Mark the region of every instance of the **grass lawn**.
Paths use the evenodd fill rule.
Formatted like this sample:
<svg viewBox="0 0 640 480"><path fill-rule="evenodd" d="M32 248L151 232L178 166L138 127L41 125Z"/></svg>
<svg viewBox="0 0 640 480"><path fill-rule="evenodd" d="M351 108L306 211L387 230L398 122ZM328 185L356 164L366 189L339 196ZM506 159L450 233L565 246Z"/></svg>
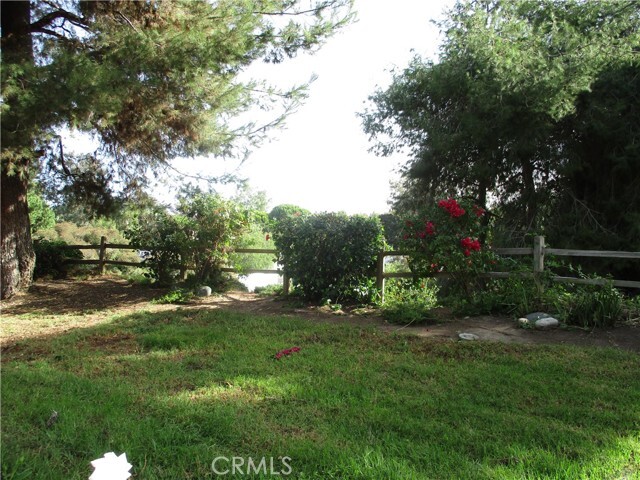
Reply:
<svg viewBox="0 0 640 480"><path fill-rule="evenodd" d="M6 351L2 358L2 479L87 479L92 471L89 462L109 451L126 452L135 479L215 479L210 463L217 457L267 458L274 458L275 473L287 470L279 457L288 457L292 479L640 479L640 355L620 350L426 340L344 325L324 324L284 317L264 317L221 311L174 311L115 316L110 323L69 332L52 338L24 340ZM297 345L302 350L276 361L274 353ZM230 475L219 478L281 478L285 475ZM59 413L58 421L46 426L53 409ZM218 470L232 467L219 462Z"/></svg>

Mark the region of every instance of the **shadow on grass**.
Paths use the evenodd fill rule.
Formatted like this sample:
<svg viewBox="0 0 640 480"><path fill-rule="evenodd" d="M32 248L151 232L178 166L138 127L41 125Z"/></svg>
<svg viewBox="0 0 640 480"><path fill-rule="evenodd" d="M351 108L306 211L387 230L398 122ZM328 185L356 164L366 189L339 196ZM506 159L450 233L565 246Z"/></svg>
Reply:
<svg viewBox="0 0 640 480"><path fill-rule="evenodd" d="M31 286L27 294L17 296L7 301L2 302L3 315L42 314L79 314L89 311L109 310L134 306L147 302L166 293L167 289L153 288L147 286L132 284L120 278L98 277L93 279L81 281L72 279L37 282Z"/></svg>
<svg viewBox="0 0 640 480"><path fill-rule="evenodd" d="M612 349L450 342L389 335L372 328L312 323L291 318L251 316L232 312L194 310L133 314L103 325L52 337L22 341L3 355L2 416L2 478L85 479L92 472L88 462L109 451L126 452L138 479L214 478L210 465L215 457L270 458L291 457L292 478L590 478L610 478L639 467L640 429L640 356ZM276 361L275 352L295 345L301 351ZM47 426L52 410L58 411L58 420ZM263 471L254 478L282 478Z"/></svg>

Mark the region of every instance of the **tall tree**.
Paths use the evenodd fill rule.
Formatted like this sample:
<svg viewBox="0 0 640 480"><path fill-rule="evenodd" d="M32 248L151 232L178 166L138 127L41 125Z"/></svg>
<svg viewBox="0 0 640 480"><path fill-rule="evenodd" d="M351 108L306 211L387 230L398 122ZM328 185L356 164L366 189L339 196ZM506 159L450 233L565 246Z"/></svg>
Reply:
<svg viewBox="0 0 640 480"><path fill-rule="evenodd" d="M156 0L146 1L35 0L31 2L2 1L2 240L1 293L5 299L30 283L34 260L30 237L26 193L30 168L47 155L84 192L107 184L106 180L116 180L128 186L142 183L147 173L165 168L171 158L201 155L228 156L260 140L270 128L277 126L304 96L302 87L281 92L267 85L239 80L239 74L254 61L280 62L303 50L313 50L351 18L352 0L217 0ZM91 133L101 146L90 159L73 165L56 137L64 127ZM256 104L267 109L279 101L282 108L273 120L261 125L250 122L239 125L238 116Z"/></svg>
<svg viewBox="0 0 640 480"><path fill-rule="evenodd" d="M362 114L364 129L377 142L374 147L381 154L407 148L412 158L405 168L403 191L399 192L399 205L411 205L410 196L431 196L454 192L472 196L481 203L493 198L513 228L521 232L538 231L553 218L550 201L566 187L562 173L566 163L587 160L568 155L569 138L561 123L575 113L579 98L590 91L603 72L616 70L623 65L637 64L640 47L640 2L532 0L517 1L480 0L457 3L441 26L446 35L438 64L416 57L405 70L396 74L391 87L376 92L371 98L372 106Z"/></svg>

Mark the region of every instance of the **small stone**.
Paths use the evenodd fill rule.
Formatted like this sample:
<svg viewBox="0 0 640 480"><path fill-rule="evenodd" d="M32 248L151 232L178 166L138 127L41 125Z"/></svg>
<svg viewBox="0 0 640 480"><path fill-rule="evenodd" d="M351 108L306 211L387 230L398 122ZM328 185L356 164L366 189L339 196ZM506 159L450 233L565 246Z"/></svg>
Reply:
<svg viewBox="0 0 640 480"><path fill-rule="evenodd" d="M206 286L201 286L197 291L197 295L200 297L207 297L211 295L212 291L210 287Z"/></svg>
<svg viewBox="0 0 640 480"><path fill-rule="evenodd" d="M537 329L544 330L558 327L560 322L556 319L552 317L547 317L537 320L535 323L535 328Z"/></svg>
<svg viewBox="0 0 640 480"><path fill-rule="evenodd" d="M460 333L458 336L460 340L467 341L472 341L479 340L480 337L477 335L470 333Z"/></svg>
<svg viewBox="0 0 640 480"><path fill-rule="evenodd" d="M518 324L521 325L519 326L524 328L530 326L530 322L529 319L523 317L518 319Z"/></svg>
<svg viewBox="0 0 640 480"><path fill-rule="evenodd" d="M526 319L527 319L531 322L534 322L538 320L551 317L551 315L543 312L537 312L525 315Z"/></svg>

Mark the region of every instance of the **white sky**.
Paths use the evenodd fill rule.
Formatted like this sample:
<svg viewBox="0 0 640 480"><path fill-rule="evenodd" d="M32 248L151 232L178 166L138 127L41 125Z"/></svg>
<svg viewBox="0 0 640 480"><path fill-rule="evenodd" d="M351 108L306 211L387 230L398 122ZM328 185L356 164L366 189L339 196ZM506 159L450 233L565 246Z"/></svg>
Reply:
<svg viewBox="0 0 640 480"><path fill-rule="evenodd" d="M453 0L356 0L357 22L348 26L330 40L314 55L304 55L275 66L260 64L248 71L252 76L265 78L273 85L289 86L293 83L304 83L315 73L319 78L310 86L309 97L301 108L287 120L287 129L273 133L274 139L253 152L237 173L247 178L252 189L265 191L272 207L285 203L294 204L315 212L342 211L349 213L383 213L387 211L391 180L395 178L394 171L407 159L402 157L380 158L368 152L370 145L356 114L363 111L368 96L374 93L377 86L386 87L392 79L389 70L394 67L405 68L413 54L412 50L424 57L435 59L441 39L437 27L429 21L441 17L445 9L453 5ZM204 160L180 160L173 163L181 172L212 174L237 168L230 162L222 166L219 159Z"/></svg>

